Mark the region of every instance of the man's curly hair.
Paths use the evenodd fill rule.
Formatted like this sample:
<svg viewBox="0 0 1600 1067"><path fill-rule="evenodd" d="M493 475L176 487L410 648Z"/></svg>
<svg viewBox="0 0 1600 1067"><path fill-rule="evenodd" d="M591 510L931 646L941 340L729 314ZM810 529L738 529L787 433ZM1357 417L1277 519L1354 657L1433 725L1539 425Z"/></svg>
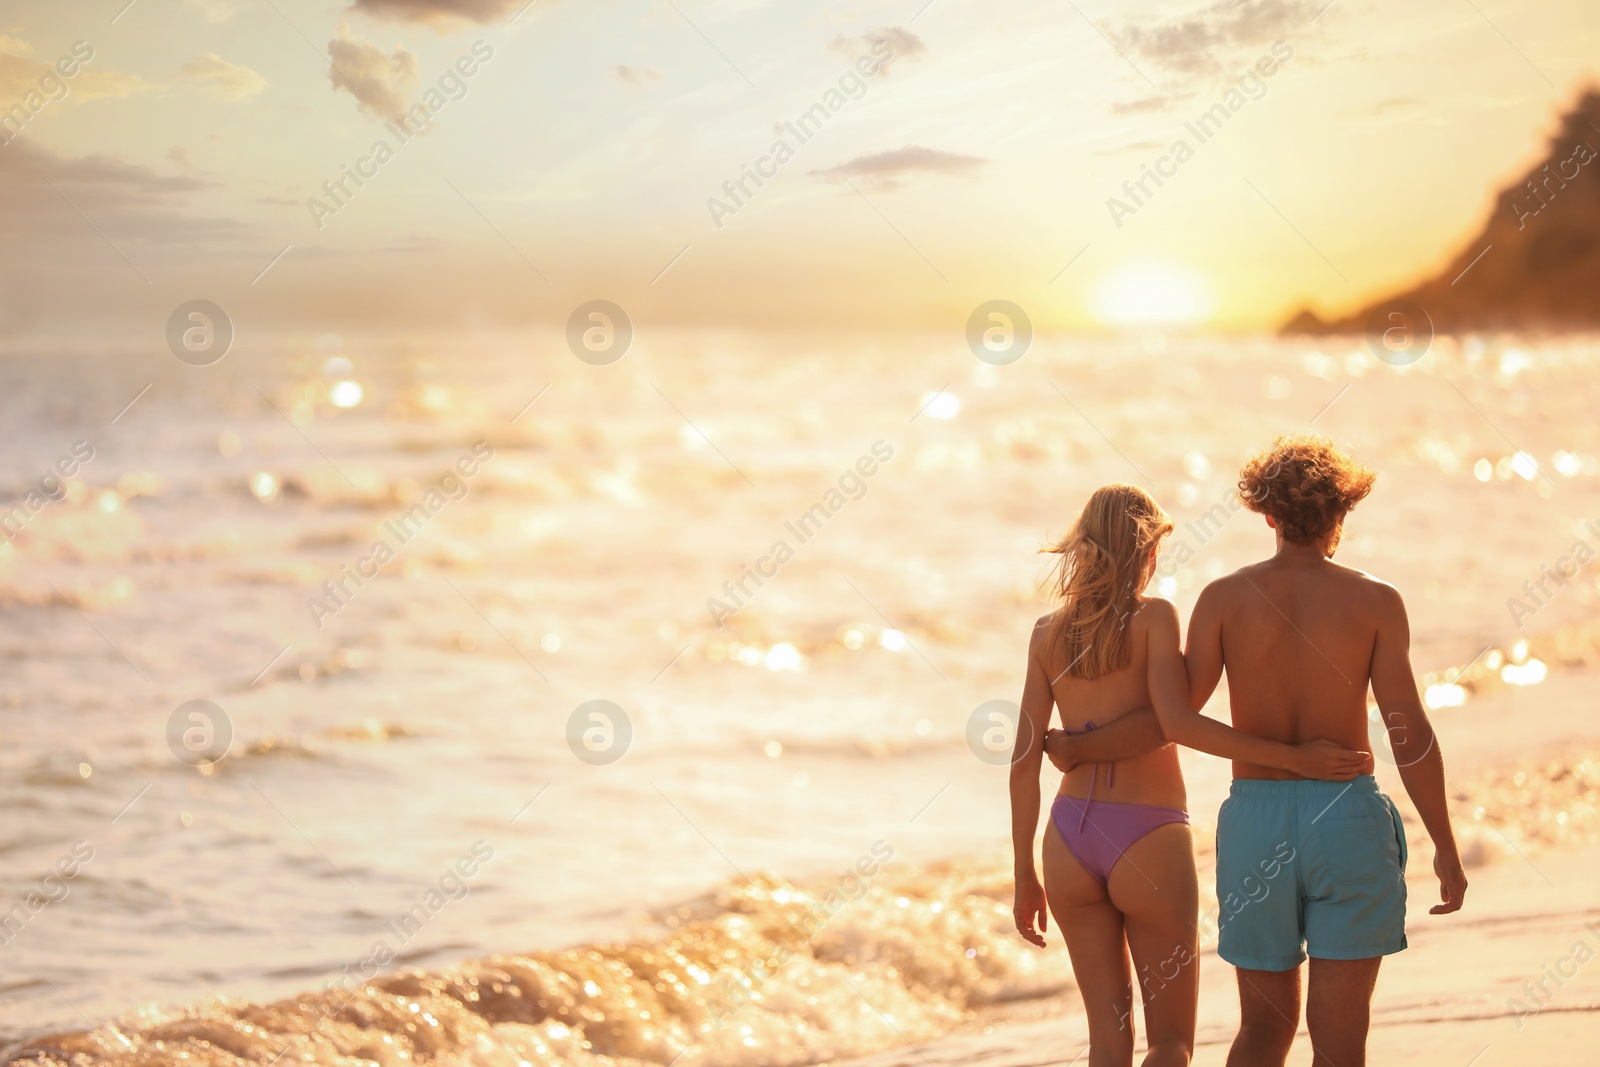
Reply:
<svg viewBox="0 0 1600 1067"><path fill-rule="evenodd" d="M1319 436L1302 435L1278 437L1272 448L1252 458L1241 471L1238 487L1241 502L1250 510L1271 518L1286 541L1304 544L1321 542L1338 524L1343 516L1370 493L1376 474L1336 448L1330 440Z"/></svg>

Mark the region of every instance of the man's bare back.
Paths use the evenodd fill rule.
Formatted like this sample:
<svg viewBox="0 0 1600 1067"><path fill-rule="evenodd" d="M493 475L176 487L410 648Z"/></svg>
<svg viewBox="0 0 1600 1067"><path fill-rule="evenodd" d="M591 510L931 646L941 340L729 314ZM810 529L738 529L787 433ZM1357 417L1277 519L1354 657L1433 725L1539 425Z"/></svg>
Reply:
<svg viewBox="0 0 1600 1067"><path fill-rule="evenodd" d="M1379 636L1393 625L1396 610L1404 611L1394 588L1358 570L1334 563L1313 546L1287 546L1272 558L1245 567L1208 585L1198 600L1191 619L1187 660L1195 690L1209 693L1226 664L1233 726L1249 734L1290 744L1323 737L1351 750L1370 751L1366 698ZM1235 760L1234 777L1287 779L1298 776L1283 770Z"/></svg>

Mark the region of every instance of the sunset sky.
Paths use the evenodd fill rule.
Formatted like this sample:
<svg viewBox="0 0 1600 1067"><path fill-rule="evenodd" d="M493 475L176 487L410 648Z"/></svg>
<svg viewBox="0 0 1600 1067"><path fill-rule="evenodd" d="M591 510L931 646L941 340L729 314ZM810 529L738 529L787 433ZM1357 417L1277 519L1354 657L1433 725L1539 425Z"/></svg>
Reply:
<svg viewBox="0 0 1600 1067"><path fill-rule="evenodd" d="M1440 266L1481 225L1495 190L1541 154L1556 117L1598 73L1600 7L1588 0L1475 0L1146 3L944 0L837 4L730 0L284 0L20 0L6 5L0 35L0 110L16 107L0 151L0 225L5 231L0 337L10 343L143 321L197 296L289 329L559 323L584 299L616 299L642 322L789 329L947 328L989 298L1016 300L1046 329L1079 329L1165 318L1223 329L1272 328L1303 303L1337 313ZM1184 139L1194 152L1117 221L1107 204ZM435 104L429 132L404 141L385 123L415 103ZM1204 144L1185 128L1233 91L1236 108ZM736 204L723 190L748 164L772 175ZM349 166L371 175L335 202L323 190ZM58 83L50 74L79 41L94 53ZM804 141L784 127L819 103L823 114ZM1281 40L1271 76L1239 80ZM890 57L865 78L850 73L873 50ZM793 155L770 163L779 138Z"/></svg>

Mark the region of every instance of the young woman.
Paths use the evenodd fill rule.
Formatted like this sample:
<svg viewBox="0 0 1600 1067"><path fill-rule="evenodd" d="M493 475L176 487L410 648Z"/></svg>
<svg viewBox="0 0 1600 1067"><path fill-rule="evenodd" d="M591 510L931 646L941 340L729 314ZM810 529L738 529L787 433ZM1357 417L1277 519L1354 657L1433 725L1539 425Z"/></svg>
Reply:
<svg viewBox="0 0 1600 1067"><path fill-rule="evenodd" d="M1023 937L1043 948L1047 904L1063 932L1088 1018L1091 1048L1087 1067L1130 1067L1133 1061L1132 968L1138 974L1147 1030L1146 1067L1188 1064L1193 1050L1197 993L1197 883L1184 785L1175 748L1162 733L1161 722L1182 723L1181 742L1217 755L1282 768L1306 777L1345 780L1369 768L1370 757L1319 740L1295 747L1251 737L1191 710L1176 609L1170 601L1142 595L1154 571L1160 544L1174 524L1150 496L1137 486L1118 484L1097 489L1072 527L1050 551L1061 557L1057 589L1062 605L1039 621L1033 631L1010 781L1015 867L1015 922ZM1073 756L1086 761L1064 773L1043 845L1044 886L1036 873L1034 851L1041 803L1040 772L1052 706L1059 708L1066 733L1094 732Z"/></svg>

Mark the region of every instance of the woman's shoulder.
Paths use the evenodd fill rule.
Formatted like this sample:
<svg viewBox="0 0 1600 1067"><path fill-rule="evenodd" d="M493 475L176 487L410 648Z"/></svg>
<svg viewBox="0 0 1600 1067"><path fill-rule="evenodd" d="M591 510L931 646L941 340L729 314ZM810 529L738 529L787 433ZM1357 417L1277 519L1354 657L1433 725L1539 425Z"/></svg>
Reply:
<svg viewBox="0 0 1600 1067"><path fill-rule="evenodd" d="M1178 609L1171 600L1158 596L1141 596L1139 598L1139 605L1131 619L1136 625L1153 626L1160 628L1177 625L1179 621Z"/></svg>
<svg viewBox="0 0 1600 1067"><path fill-rule="evenodd" d="M1057 611L1052 611L1037 618L1033 627L1030 639L1030 646L1036 649L1042 646L1047 640L1057 615Z"/></svg>

